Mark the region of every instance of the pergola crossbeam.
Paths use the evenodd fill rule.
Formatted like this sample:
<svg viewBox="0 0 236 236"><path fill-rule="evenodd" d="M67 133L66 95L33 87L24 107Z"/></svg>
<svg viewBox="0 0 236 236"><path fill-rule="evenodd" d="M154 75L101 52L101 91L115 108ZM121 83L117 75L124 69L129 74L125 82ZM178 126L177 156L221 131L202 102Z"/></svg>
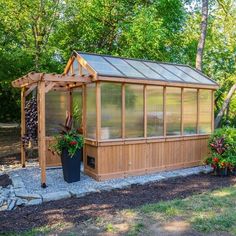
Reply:
<svg viewBox="0 0 236 236"><path fill-rule="evenodd" d="M58 83L64 87L68 87L66 88L77 86L77 84L78 82L81 86L82 83L88 83L92 82L92 77L90 76L79 76L75 75L71 76L63 74L52 74L36 73L32 72L12 82L12 86L18 88L24 88L22 87L30 88L32 84L37 83L41 81L50 82L55 82L55 85L52 87L56 87Z"/></svg>

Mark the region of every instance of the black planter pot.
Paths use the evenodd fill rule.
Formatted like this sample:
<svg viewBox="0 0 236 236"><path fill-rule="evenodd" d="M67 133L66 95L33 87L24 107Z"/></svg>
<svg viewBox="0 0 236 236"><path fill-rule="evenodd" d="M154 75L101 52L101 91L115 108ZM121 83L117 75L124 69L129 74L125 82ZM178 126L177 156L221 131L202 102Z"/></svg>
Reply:
<svg viewBox="0 0 236 236"><path fill-rule="evenodd" d="M71 157L69 154L67 149L63 149L65 150L62 150L61 159L63 172L64 180L69 183L76 182L80 180L80 176L81 162L82 151L81 149L76 151L76 153Z"/></svg>

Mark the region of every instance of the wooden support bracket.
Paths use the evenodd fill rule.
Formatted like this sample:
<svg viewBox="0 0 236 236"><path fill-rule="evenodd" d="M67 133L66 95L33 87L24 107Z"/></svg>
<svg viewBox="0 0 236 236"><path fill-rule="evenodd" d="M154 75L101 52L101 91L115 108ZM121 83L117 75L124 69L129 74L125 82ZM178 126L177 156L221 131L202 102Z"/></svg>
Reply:
<svg viewBox="0 0 236 236"><path fill-rule="evenodd" d="M49 82L49 83L45 88L45 93L47 93L57 84L54 82Z"/></svg>
<svg viewBox="0 0 236 236"><path fill-rule="evenodd" d="M37 83L35 83L32 85L31 86L25 93L25 97L26 97L37 87Z"/></svg>

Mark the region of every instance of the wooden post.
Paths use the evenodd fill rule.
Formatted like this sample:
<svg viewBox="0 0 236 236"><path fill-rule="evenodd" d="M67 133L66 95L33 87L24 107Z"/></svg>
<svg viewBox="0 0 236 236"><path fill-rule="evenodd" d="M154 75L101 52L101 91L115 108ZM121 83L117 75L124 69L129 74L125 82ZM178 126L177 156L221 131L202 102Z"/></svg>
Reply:
<svg viewBox="0 0 236 236"><path fill-rule="evenodd" d="M143 95L144 105L144 138L147 138L147 106L146 97L147 85L144 85Z"/></svg>
<svg viewBox="0 0 236 236"><path fill-rule="evenodd" d="M41 187L45 188L46 186L46 151L45 128L45 81L40 81L39 84L38 88L39 104L39 112L38 121L40 129L39 130L38 144L39 146L39 155L41 171Z"/></svg>
<svg viewBox="0 0 236 236"><path fill-rule="evenodd" d="M79 77L80 76L82 76L82 66L77 59L78 58L74 59L77 60L78 64Z"/></svg>
<svg viewBox="0 0 236 236"><path fill-rule="evenodd" d="M199 134L200 128L200 123L199 125L200 117L200 91L201 90L197 89L197 134Z"/></svg>
<svg viewBox="0 0 236 236"><path fill-rule="evenodd" d="M86 84L83 84L82 87L82 102L83 106L82 104L83 108L81 109L83 109L82 114L82 122L83 134L85 138L87 137L86 126Z"/></svg>
<svg viewBox="0 0 236 236"><path fill-rule="evenodd" d="M213 134L214 130L215 126L214 128L215 124L214 123L214 90L212 90L211 97L211 102L212 100L211 105L211 110L212 108L211 117L212 115L211 120L211 130Z"/></svg>
<svg viewBox="0 0 236 236"><path fill-rule="evenodd" d="M86 129L86 84L82 84L82 122L81 120L83 133L84 138L88 137L87 136ZM85 167L87 163L86 150L86 143L83 148L83 159L84 167Z"/></svg>
<svg viewBox="0 0 236 236"><path fill-rule="evenodd" d="M122 139L126 138L125 137L125 83L122 83Z"/></svg>
<svg viewBox="0 0 236 236"><path fill-rule="evenodd" d="M181 135L184 135L184 90L185 89L181 88Z"/></svg>
<svg viewBox="0 0 236 236"><path fill-rule="evenodd" d="M101 91L100 82L97 82L96 85L96 139L98 142L101 138Z"/></svg>
<svg viewBox="0 0 236 236"><path fill-rule="evenodd" d="M166 120L166 87L163 87L163 127L164 135L163 133L164 137L166 137L166 127L167 129Z"/></svg>
<svg viewBox="0 0 236 236"><path fill-rule="evenodd" d="M21 139L25 134L26 130L25 113L25 102L26 98L25 93L25 88L24 86L21 90ZM23 143L21 140L21 164L24 169L25 166L25 162L26 154Z"/></svg>

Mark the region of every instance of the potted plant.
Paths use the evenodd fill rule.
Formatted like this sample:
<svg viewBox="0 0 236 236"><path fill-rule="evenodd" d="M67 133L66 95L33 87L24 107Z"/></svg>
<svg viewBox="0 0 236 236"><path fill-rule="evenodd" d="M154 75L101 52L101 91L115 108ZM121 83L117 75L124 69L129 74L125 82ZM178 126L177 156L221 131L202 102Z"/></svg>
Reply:
<svg viewBox="0 0 236 236"><path fill-rule="evenodd" d="M69 183L75 182L80 180L80 172L81 164L82 152L82 148L84 143L84 139L83 137L79 132L79 130L71 129L67 127L65 127L65 129L61 131L59 135L55 136L56 143L51 147L61 156L61 158L64 180Z"/></svg>

